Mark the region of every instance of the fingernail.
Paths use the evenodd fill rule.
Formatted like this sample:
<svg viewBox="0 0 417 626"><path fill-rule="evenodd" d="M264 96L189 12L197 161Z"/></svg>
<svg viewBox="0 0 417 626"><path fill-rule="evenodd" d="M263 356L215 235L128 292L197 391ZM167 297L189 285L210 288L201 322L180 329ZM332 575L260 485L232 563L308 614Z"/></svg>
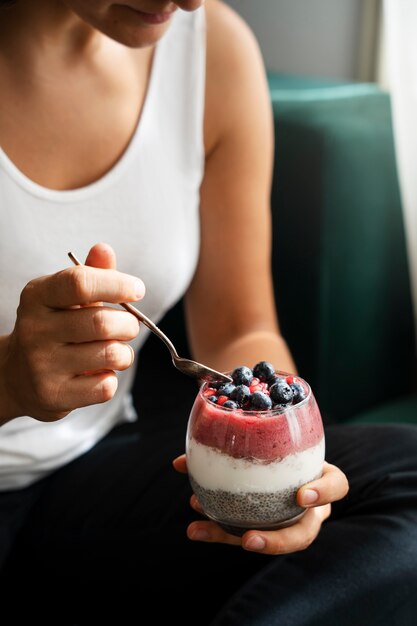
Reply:
<svg viewBox="0 0 417 626"><path fill-rule="evenodd" d="M317 491L311 489L307 489L303 491L302 498L302 503L305 505L313 504L314 503L318 500L319 496Z"/></svg>
<svg viewBox="0 0 417 626"><path fill-rule="evenodd" d="M136 280L135 283L134 287L136 298L139 299L143 298L143 297L145 293L145 287L144 283L140 280Z"/></svg>
<svg viewBox="0 0 417 626"><path fill-rule="evenodd" d="M197 529L190 533L190 538L194 541L207 541L211 538L208 532L204 530L200 529Z"/></svg>
<svg viewBox="0 0 417 626"><path fill-rule="evenodd" d="M265 539L261 536L254 535L246 542L244 547L249 550L258 551L264 549L266 545L266 543Z"/></svg>

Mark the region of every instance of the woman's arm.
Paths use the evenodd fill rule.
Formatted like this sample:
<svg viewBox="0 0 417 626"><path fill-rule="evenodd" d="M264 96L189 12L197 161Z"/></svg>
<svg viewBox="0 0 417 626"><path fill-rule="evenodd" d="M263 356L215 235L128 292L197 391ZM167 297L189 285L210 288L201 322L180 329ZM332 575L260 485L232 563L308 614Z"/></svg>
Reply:
<svg viewBox="0 0 417 626"><path fill-rule="evenodd" d="M260 53L251 31L232 10L216 1L207 4L208 38L207 67L206 119L205 133L207 154L205 176L201 191L201 253L198 268L186 298L186 310L191 347L197 359L223 371L242 365L253 366L258 360L269 360L283 371L294 371L295 367L289 351L279 331L275 308L270 267L271 239L270 197L273 155L273 123L267 83Z"/></svg>
<svg viewBox="0 0 417 626"><path fill-rule="evenodd" d="M186 307L192 349L197 359L223 371L230 370L239 365L253 366L259 360L268 360L281 370L294 371L295 367L289 351L280 333L276 317L270 268L271 230L269 202L273 153L273 126L267 86L258 48L249 30L230 9L214 1L208 5L208 52L206 134L208 149L205 177L201 193L201 257L195 277L187 296ZM346 477L336 466L325 464L323 477L301 488L297 495L298 504L310 508L299 522L288 528L275 531L248 531L241 538L228 534L212 521L194 521L188 528L189 539L240 545L248 550L271 554L280 554L305 549L316 537L324 520L330 515L331 503L347 494L348 486ZM178 471L186 471L186 461L183 455L173 463ZM194 495L191 502L194 509L201 511Z"/></svg>

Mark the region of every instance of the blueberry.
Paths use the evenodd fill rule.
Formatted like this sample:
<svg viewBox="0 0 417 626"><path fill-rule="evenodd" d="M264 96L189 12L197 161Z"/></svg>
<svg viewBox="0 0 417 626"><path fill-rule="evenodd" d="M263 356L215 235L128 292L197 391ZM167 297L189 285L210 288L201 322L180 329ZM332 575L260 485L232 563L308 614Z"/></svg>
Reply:
<svg viewBox="0 0 417 626"><path fill-rule="evenodd" d="M248 402L250 398L251 394L249 387L245 385L237 385L233 391L230 397L233 400L241 407L245 406Z"/></svg>
<svg viewBox="0 0 417 626"><path fill-rule="evenodd" d="M235 402L231 400L227 400L222 406L226 408L233 409L237 409L238 407L239 406Z"/></svg>
<svg viewBox="0 0 417 626"><path fill-rule="evenodd" d="M272 377L275 373L275 369L273 365L269 362L261 361L254 366L253 371L253 375L258 378L262 382L266 381Z"/></svg>
<svg viewBox="0 0 417 626"><path fill-rule="evenodd" d="M207 396L207 400L208 400L214 403L217 403L218 398L216 397L218 396L213 395L208 397Z"/></svg>
<svg viewBox="0 0 417 626"><path fill-rule="evenodd" d="M272 401L270 397L262 392L254 392L251 396L251 408L257 410L268 410L272 408Z"/></svg>
<svg viewBox="0 0 417 626"><path fill-rule="evenodd" d="M283 411L287 408L288 405L284 404L273 404L273 410L278 412Z"/></svg>
<svg viewBox="0 0 417 626"><path fill-rule="evenodd" d="M291 402L293 397L293 391L283 377L270 387L270 396L274 404L287 404Z"/></svg>
<svg viewBox="0 0 417 626"><path fill-rule="evenodd" d="M253 372L249 367L245 366L241 366L234 369L232 373L232 378L235 385L244 385L249 386L253 379Z"/></svg>
<svg viewBox="0 0 417 626"><path fill-rule="evenodd" d="M306 393L304 387L299 383L292 383L290 386L293 392L293 403L295 404L300 402L305 399L306 395Z"/></svg>
<svg viewBox="0 0 417 626"><path fill-rule="evenodd" d="M274 375L267 378L265 382L267 382L269 387L273 387L271 386L274 385L280 377L279 378L278 374L274 374Z"/></svg>
<svg viewBox="0 0 417 626"><path fill-rule="evenodd" d="M225 396L230 397L236 386L232 383L224 383L218 388L217 393L220 397L221 395Z"/></svg>

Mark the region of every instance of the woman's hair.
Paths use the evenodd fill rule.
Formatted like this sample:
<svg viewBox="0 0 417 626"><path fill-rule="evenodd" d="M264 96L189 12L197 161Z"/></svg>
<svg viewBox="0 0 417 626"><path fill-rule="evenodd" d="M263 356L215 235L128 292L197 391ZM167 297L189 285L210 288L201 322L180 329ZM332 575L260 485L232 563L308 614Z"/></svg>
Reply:
<svg viewBox="0 0 417 626"><path fill-rule="evenodd" d="M0 8L10 5L14 4L17 1L15 0L0 0Z"/></svg>

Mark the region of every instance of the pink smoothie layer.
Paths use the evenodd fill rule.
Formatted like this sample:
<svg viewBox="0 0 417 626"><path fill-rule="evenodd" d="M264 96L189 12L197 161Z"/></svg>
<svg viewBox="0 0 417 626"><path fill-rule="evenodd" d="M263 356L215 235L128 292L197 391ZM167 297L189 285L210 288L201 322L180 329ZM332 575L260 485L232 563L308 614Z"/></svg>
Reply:
<svg viewBox="0 0 417 626"><path fill-rule="evenodd" d="M282 413L272 415L268 412L249 413L242 410L225 410L205 400L198 394L193 411L195 415L190 424L190 435L201 444L215 448L235 458L245 458L269 461L280 459L318 444L323 437L323 426L319 410L315 401L310 404L304 402L291 406Z"/></svg>

